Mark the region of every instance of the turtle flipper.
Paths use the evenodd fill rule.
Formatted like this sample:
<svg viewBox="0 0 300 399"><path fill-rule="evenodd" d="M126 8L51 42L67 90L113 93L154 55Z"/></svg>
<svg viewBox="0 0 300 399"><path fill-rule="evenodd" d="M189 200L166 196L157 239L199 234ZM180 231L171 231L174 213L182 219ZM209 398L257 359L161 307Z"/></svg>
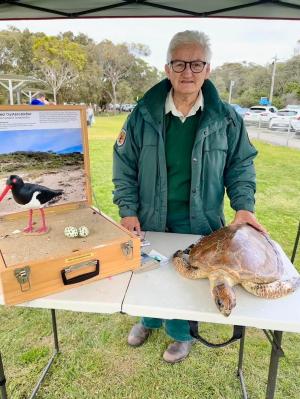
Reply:
<svg viewBox="0 0 300 399"><path fill-rule="evenodd" d="M173 263L176 270L183 276L190 279L194 279L205 278L207 275L202 272L197 268L192 267L188 262L184 256L184 252L182 250L178 250L173 256Z"/></svg>
<svg viewBox="0 0 300 399"><path fill-rule="evenodd" d="M183 251L183 253L189 255L189 254L191 250L195 245L194 243L192 244Z"/></svg>
<svg viewBox="0 0 300 399"><path fill-rule="evenodd" d="M269 283L265 283L243 282L241 284L247 291L257 296L269 299L274 299L282 297L287 295L295 291L300 285L300 277L294 277L288 280L277 280L273 282Z"/></svg>

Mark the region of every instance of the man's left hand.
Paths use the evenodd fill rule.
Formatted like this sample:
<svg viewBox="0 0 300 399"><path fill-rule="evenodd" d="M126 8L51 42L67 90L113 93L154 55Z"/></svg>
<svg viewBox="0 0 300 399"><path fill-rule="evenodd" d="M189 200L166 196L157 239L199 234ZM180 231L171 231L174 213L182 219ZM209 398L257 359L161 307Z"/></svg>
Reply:
<svg viewBox="0 0 300 399"><path fill-rule="evenodd" d="M251 212L246 210L241 210L237 211L234 219L231 223L231 225L236 225L244 223L247 223L251 225L255 228L266 234L268 234L267 230L258 222L254 214L254 213Z"/></svg>

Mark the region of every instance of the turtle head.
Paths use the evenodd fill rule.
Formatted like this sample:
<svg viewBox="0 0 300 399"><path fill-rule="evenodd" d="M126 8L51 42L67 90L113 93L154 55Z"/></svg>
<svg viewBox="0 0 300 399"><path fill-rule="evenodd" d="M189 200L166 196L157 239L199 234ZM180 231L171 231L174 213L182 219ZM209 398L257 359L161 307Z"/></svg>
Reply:
<svg viewBox="0 0 300 399"><path fill-rule="evenodd" d="M212 294L215 301L216 305L221 313L225 316L228 317L231 313L232 309L236 306L236 298L235 293L232 287L226 282L221 282L223 283L216 284L212 290Z"/></svg>

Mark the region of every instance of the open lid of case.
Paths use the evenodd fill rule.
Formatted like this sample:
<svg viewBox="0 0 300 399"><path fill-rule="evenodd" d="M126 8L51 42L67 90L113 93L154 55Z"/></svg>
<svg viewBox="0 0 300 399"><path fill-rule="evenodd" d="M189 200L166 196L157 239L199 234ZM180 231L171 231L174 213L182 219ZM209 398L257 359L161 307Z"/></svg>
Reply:
<svg viewBox="0 0 300 399"><path fill-rule="evenodd" d="M45 204L45 208L60 207L66 208L92 204L90 175L86 110L86 106L62 106L58 105L40 106L18 105L20 106L0 106L0 198L7 185L7 179L14 175L18 176L26 183L34 184L46 187L52 190L62 190L62 193ZM8 190L0 203L0 217L26 210L26 206L20 206L13 197L12 190ZM36 192L40 188L36 186Z"/></svg>

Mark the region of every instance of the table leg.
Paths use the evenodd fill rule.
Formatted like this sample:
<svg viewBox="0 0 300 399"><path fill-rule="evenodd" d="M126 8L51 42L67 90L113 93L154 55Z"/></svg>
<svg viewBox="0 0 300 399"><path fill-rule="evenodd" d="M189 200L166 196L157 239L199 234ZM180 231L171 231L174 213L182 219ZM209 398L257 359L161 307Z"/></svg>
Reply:
<svg viewBox="0 0 300 399"><path fill-rule="evenodd" d="M54 345L54 349L52 357L51 357L43 371L40 378L35 387L29 399L31 399L35 398L38 391L41 385L45 378L47 373L55 358L59 351L58 339L57 328L55 310L51 308L52 324L53 335Z"/></svg>
<svg viewBox="0 0 300 399"><path fill-rule="evenodd" d="M0 352L0 387L1 399L7 399L6 383L6 379L5 377L3 364L1 354Z"/></svg>
<svg viewBox="0 0 300 399"><path fill-rule="evenodd" d="M266 395L266 399L273 399L275 394L276 385L278 368L279 362L279 358L283 356L283 352L281 347L282 337L283 334L282 331L274 331L273 336L271 356L270 361L268 379Z"/></svg>
<svg viewBox="0 0 300 399"><path fill-rule="evenodd" d="M58 336L57 329L56 317L55 310L53 309L51 309L52 325L53 334L54 342L54 347L56 352L59 352Z"/></svg>
<svg viewBox="0 0 300 399"><path fill-rule="evenodd" d="M245 383L244 381L243 372L243 363L244 347L245 339L246 327L243 327L242 332L242 337L240 340L239 353L239 357L238 366L237 375L240 381L241 387L242 389L243 399L247 399L249 397L248 396Z"/></svg>

